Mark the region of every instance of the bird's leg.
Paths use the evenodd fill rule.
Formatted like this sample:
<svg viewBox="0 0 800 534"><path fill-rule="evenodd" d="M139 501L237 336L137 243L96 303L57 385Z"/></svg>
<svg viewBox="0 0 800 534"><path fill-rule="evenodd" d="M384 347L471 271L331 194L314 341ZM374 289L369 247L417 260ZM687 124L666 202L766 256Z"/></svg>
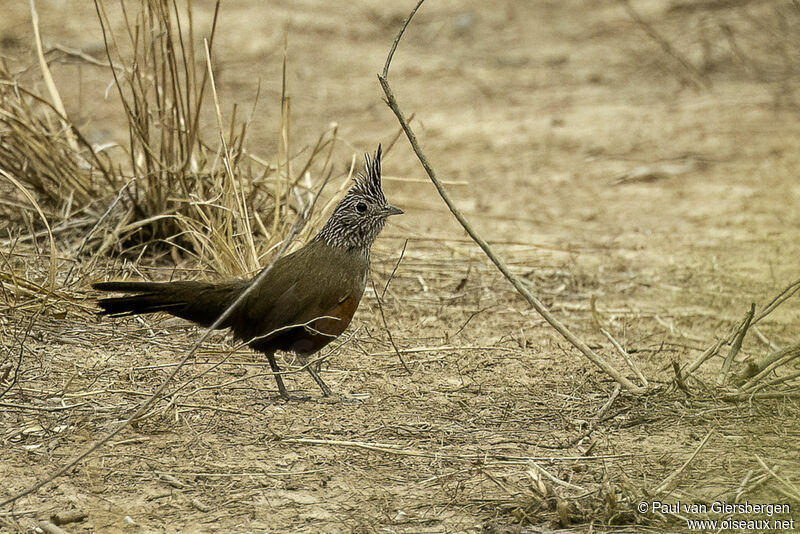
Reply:
<svg viewBox="0 0 800 534"><path fill-rule="evenodd" d="M290 397L286 388L283 382L282 377L280 373L280 369L275 358L274 354L270 353L266 353L267 357L276 380L280 396L285 399L289 399Z"/></svg>
<svg viewBox="0 0 800 534"><path fill-rule="evenodd" d="M333 397L334 395L332 391L326 384L321 377L312 367L307 367L308 370L312 377L316 382L321 389L324 397Z"/></svg>
<svg viewBox="0 0 800 534"><path fill-rule="evenodd" d="M323 380L317 371L310 365L308 365L308 361L306 357L300 353L296 353L298 358L306 369L311 375L322 391L324 397L335 397L332 391Z"/></svg>

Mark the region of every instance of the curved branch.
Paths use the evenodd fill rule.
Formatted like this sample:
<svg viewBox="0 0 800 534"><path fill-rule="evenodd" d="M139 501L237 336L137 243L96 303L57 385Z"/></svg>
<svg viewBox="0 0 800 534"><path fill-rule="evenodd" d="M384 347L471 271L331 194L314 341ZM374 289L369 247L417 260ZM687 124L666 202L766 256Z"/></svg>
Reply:
<svg viewBox="0 0 800 534"><path fill-rule="evenodd" d="M396 116L414 151L440 196L456 219L475 242L516 289L530 304L553 328L597 366L630 392L641 393L648 389L636 385L576 336L562 323L550 313L540 300L527 289L520 278L513 274L503 260L498 256L484 239L474 230L469 222L454 204L421 149L415 134L411 129L400 108L388 82L388 73L394 53L410 21L425 0L420 0L405 20L392 45L382 73L378 77L389 107Z"/></svg>

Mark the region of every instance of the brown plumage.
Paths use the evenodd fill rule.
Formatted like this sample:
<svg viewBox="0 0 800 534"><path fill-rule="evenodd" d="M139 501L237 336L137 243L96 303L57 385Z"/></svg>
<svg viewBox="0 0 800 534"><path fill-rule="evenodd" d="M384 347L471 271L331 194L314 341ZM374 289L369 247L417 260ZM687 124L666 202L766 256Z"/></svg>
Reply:
<svg viewBox="0 0 800 534"><path fill-rule="evenodd" d="M317 236L296 252L278 259L253 292L233 311L220 328L231 328L236 337L248 342L249 346L265 354L276 374L279 370L274 354L277 350L294 352L303 361L341 334L348 326L364 292L369 263L369 250L389 216L403 213L400 209L388 204L382 192L380 163L381 151L380 145L373 159L366 155L365 172L357 177L355 182ZM98 290L134 293L128 296L107 298L97 301L104 315L123 316L162 311L207 326L211 325L256 278L248 280L235 280L219 283L188 281L166 282L143 282L115 281L94 283L93 287ZM306 367L326 397L333 393L312 367ZM275 374L280 396L289 397L280 375Z"/></svg>

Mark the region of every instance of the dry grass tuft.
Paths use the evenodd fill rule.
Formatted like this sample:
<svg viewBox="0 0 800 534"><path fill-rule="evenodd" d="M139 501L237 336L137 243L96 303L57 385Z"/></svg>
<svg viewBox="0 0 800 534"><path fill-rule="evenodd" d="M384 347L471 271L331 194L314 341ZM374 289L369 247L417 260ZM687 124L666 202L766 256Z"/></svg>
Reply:
<svg viewBox="0 0 800 534"><path fill-rule="evenodd" d="M142 2L138 12L131 14L123 2L118 6L127 28L119 36L113 32L105 6L97 1L97 12L104 34L106 54L129 128L129 145L124 148L129 172L134 178L128 187L121 186L123 212L112 234L124 243L132 240L142 246L163 240L189 252L210 268L229 275L251 273L262 264L264 255L278 243L302 208L312 185L310 171L317 157L326 149L332 148L336 137L336 130L323 134L297 173L293 173L290 148L289 97L285 90L281 98L280 151L270 163L249 153L246 147L247 134L256 104L247 118L241 119L236 105L229 118L223 118L214 82L212 56L219 6L218 2L201 47L190 6L182 13L177 2ZM203 119L217 125L213 132L220 142L212 146L204 137ZM206 110L213 95L214 111L210 118ZM322 165L322 173L329 164L327 159Z"/></svg>
<svg viewBox="0 0 800 534"><path fill-rule="evenodd" d="M257 104L244 119L235 104L229 117L223 117L213 80L212 56L219 3L200 40L190 4L184 8L174 2L142 2L133 8L124 2L112 7L96 2L98 19L103 31L106 58L128 129L128 145L91 145L83 134L59 109L63 109L45 62L41 60L42 72L51 97L40 96L19 84L9 72L0 72L0 125L5 129L0 148L1 168L34 192L45 205L49 218L68 218L79 211L88 215L80 227L89 230L73 253L100 256L112 253L138 259L155 250L171 250L175 259L183 251L210 269L229 276L249 274L258 269L266 256L280 241L297 215L307 207L313 190L330 169L330 156L337 137L335 127L321 134L315 146L295 154L291 149L290 98L285 83L281 100L280 151L269 159L252 154L246 147L247 132ZM111 19L126 21L122 31L112 29ZM22 201L5 201L15 207Z"/></svg>
<svg viewBox="0 0 800 534"><path fill-rule="evenodd" d="M54 206L60 207L67 203L88 204L98 192L97 181L112 183L113 173L110 161L100 152L96 152L88 141L70 125L65 125L65 120L47 100L16 82L13 76L0 66L0 127L3 133L0 139L0 164L3 170L20 179L37 194ZM72 139L77 139L77 147L71 143Z"/></svg>

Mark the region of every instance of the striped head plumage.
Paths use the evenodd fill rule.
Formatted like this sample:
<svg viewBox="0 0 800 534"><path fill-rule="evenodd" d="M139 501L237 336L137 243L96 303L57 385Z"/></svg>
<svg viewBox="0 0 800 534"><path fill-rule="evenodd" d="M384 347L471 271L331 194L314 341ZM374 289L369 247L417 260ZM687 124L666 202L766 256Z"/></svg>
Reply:
<svg viewBox="0 0 800 534"><path fill-rule="evenodd" d="M382 190L381 181L381 147L380 144L373 158L366 154L364 170L354 178L354 182L329 219L314 240L320 240L331 246L344 247L368 254L371 246L384 226L388 217L404 213L400 209L388 204Z"/></svg>

